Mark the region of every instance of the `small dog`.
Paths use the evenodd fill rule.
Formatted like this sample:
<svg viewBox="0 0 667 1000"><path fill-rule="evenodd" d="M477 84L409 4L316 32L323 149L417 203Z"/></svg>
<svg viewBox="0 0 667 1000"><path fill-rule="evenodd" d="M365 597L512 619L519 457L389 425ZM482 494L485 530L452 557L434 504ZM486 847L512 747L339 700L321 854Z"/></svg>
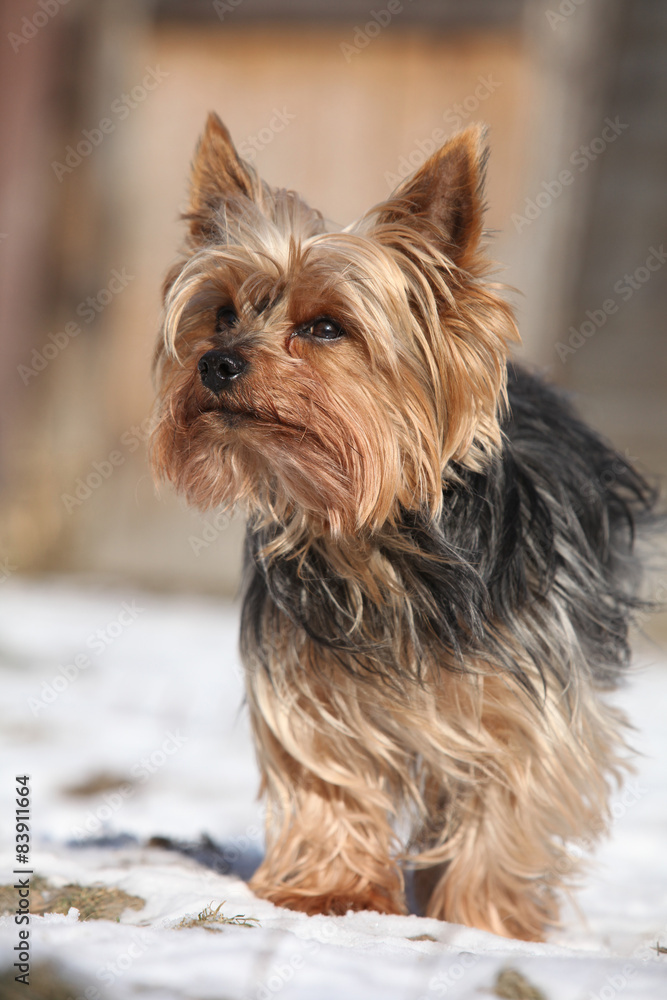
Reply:
<svg viewBox="0 0 667 1000"><path fill-rule="evenodd" d="M631 465L582 424L553 390L506 359L518 335L511 309L491 282L482 240L484 132L473 126L450 140L389 198L347 229L335 231L293 191L271 189L239 157L221 120L210 115L194 161L185 252L165 281L164 326L155 357L159 396L151 445L153 467L198 508L240 504L249 516L241 636L248 701L267 806L266 856L250 884L259 896L310 914L368 910L405 913L404 871L412 868L425 914L524 939L541 939L558 918L558 889L571 882L577 865L568 845L588 846L606 829L609 791L627 764L623 716L600 696L617 683L628 657L627 629L637 601L634 531L651 520L656 495Z"/></svg>

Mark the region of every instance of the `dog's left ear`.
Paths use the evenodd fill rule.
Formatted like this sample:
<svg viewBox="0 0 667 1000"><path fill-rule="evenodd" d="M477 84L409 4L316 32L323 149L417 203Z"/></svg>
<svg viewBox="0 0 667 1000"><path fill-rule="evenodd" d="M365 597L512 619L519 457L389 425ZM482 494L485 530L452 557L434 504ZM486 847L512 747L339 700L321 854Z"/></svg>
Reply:
<svg viewBox="0 0 667 1000"><path fill-rule="evenodd" d="M192 235L196 237L207 236L207 222L226 200L240 198L254 199L254 179L237 153L227 129L215 113L211 112L208 117L204 132L198 144L193 161L189 205L185 218L189 220Z"/></svg>
<svg viewBox="0 0 667 1000"><path fill-rule="evenodd" d="M378 236L382 240L381 231L385 224L416 230L433 242L458 266L465 269L469 256L477 250L483 227L485 170L488 153L485 141L486 129L480 125L474 125L455 135L414 174L399 186L388 201L372 210L379 227Z"/></svg>

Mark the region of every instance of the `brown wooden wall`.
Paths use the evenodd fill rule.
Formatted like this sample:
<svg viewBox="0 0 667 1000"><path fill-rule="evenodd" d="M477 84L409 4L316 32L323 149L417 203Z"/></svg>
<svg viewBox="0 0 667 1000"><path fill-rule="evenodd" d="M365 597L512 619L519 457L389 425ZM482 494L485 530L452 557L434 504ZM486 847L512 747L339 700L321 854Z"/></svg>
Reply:
<svg viewBox="0 0 667 1000"><path fill-rule="evenodd" d="M207 4L78 3L64 9L5 63L9 145L4 148L0 255L4 254L3 394L0 398L2 437L0 508L4 515L0 549L19 569L62 569L134 577L155 585L231 592L237 587L241 529L185 510L168 492L157 498L145 462L145 422L151 405L150 358L158 324L160 279L177 249L190 157L209 108L217 111L269 182L296 188L329 217L345 224L386 195L399 175L456 128L480 119L490 125L489 226L496 231L492 253L507 267L500 276L523 293L514 295L524 334L524 355L563 383L589 392L588 410L632 447L659 461L665 439L660 302L664 305L664 274L564 364L556 346L606 291L606 274L617 275L660 236L664 213L660 168L667 144L655 89L665 85L657 58L667 47L658 3L636 4L590 0L568 17L547 18L543 4L435 4L410 7L362 44L368 13L364 5L286 5L282 20L260 3L247 0L221 21ZM632 123L583 171L572 157L619 113ZM619 416L644 392L646 408L630 435ZM5 35L22 23L26 6L11 0L3 12ZM628 79L628 46L643 71ZM564 169L573 177L556 196L554 181ZM530 203L550 201L530 220ZM623 375L632 366L632 389L624 390ZM19 114L9 95L23 94ZM624 323L627 316L633 327L632 347ZM84 142L85 155L66 152Z"/></svg>

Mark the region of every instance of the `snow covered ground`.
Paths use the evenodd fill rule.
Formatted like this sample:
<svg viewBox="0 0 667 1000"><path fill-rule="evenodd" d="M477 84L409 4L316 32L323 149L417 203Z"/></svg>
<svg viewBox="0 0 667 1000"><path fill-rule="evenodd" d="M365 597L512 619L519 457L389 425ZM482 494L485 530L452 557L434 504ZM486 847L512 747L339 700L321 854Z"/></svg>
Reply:
<svg viewBox="0 0 667 1000"><path fill-rule="evenodd" d="M641 1000L667 997L667 936L667 665L654 650L639 656L636 674L620 696L637 728L635 744L642 753L637 776L616 801L614 837L600 849L584 889L565 913L565 926L544 945L527 944L415 916L393 917L367 913L308 918L254 898L244 881L261 855L261 810L255 798L257 774L244 710L237 647L237 609L211 600L161 597L54 581L31 582L10 578L0 588L0 716L2 733L0 883L12 886L15 867L15 775L30 775L31 868L55 893L67 886L106 886L110 898L139 897L117 919L85 919L85 909L31 917L28 940L34 996L48 996L36 982L43 962L50 987L60 978L67 985L62 998L176 1000L302 1000L370 1000L507 997L523 1000ZM0 919L0 997L10 997L20 928L11 914ZM219 923L219 916L256 918L248 927ZM181 852L148 841L158 836L183 845ZM4 889L6 899L18 900L18 891ZM196 920L207 907L219 915Z"/></svg>

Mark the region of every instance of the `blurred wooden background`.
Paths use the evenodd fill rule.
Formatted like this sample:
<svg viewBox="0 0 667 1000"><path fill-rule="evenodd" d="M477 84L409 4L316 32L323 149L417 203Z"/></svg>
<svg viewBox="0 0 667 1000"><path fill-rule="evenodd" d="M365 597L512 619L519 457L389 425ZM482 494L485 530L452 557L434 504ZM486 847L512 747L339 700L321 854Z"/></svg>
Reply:
<svg viewBox="0 0 667 1000"><path fill-rule="evenodd" d="M667 349L665 335L667 268L658 266L667 214L664 190L667 162L667 7L658 0L588 0L584 3L490 0L377 4L293 0L279 5L257 0L109 2L5 0L0 17L5 50L0 71L4 133L0 157L0 492L2 573L62 571L136 580L151 586L234 593L239 581L241 525L187 510L167 489L157 496L146 465L144 433L152 399L150 361L159 318L161 277L178 248L190 157L209 108L217 111L269 183L295 188L331 218L344 224L387 195L399 173L419 163L436 138L474 120L490 124L489 215L501 277L513 286L524 339L523 356L577 395L581 411L646 468L665 472Z"/></svg>

